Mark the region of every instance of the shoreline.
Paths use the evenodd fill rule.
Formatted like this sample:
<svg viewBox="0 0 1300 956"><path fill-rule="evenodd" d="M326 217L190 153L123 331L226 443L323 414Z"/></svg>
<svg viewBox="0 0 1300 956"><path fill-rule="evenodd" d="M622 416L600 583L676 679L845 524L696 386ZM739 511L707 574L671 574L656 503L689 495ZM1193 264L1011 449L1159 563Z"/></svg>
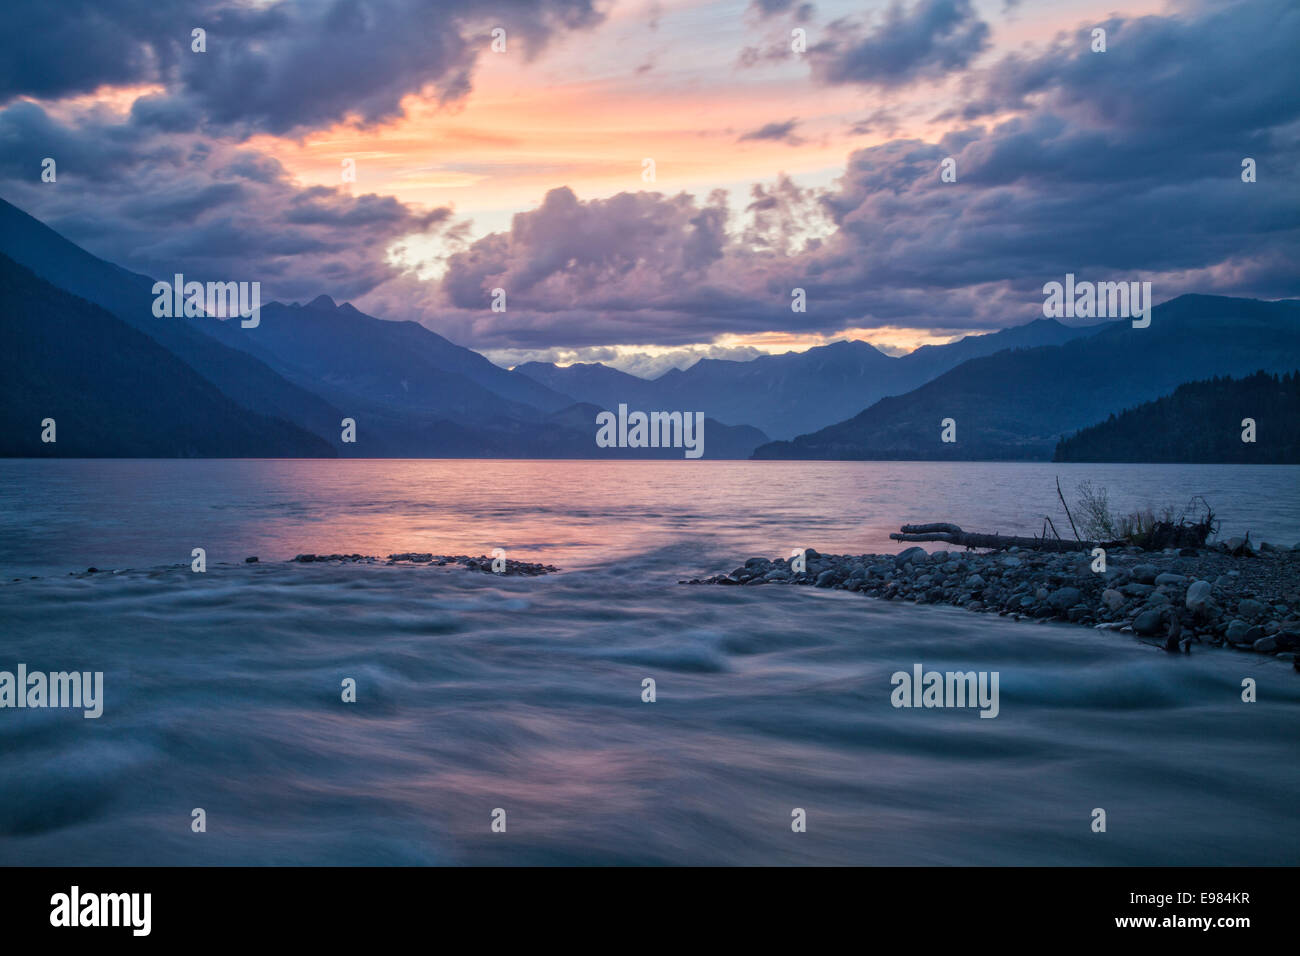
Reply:
<svg viewBox="0 0 1300 956"><path fill-rule="evenodd" d="M998 551L935 550L914 546L897 553L823 554L811 548L804 551L805 568L795 571L790 558L753 557L729 573L679 580L677 584L740 586L782 584L852 591L880 599L944 605L1021 620L1057 621L1131 634L1155 643L1167 651L1189 653L1192 643L1250 651L1289 661L1300 672L1300 545L1289 549L1262 544L1257 551L1235 538L1231 544L1153 552L1132 546L1107 552L1105 571L1093 570L1094 560L1088 552L1043 552L1014 546ZM401 552L382 557L354 553L304 554L264 563L255 555L225 566L346 565L446 567L502 577L533 577L560 572L556 566L491 556L443 555L426 552ZM143 568L95 568L66 573L75 578L190 570L189 564ZM30 575L5 581L10 584L64 575Z"/></svg>
<svg viewBox="0 0 1300 956"><path fill-rule="evenodd" d="M236 568L255 565L260 567L298 564L461 567L471 571L492 574L503 577L536 576L557 573L562 569L553 565L506 558L504 554L495 556L442 555L425 552L401 552L382 557L352 553L317 554L311 553L300 553L291 558L264 562L257 556L248 556L241 562L213 562L211 568ZM114 575L133 572L154 574L167 571L192 570L191 564L179 563L136 568L101 568L92 566L83 571L67 571L66 576L82 579L95 576ZM47 578L62 578L61 573L13 577L4 583L10 584Z"/></svg>
<svg viewBox="0 0 1300 956"><path fill-rule="evenodd" d="M1093 571L1093 558L1086 552L1042 552L1014 547L999 551L926 550L915 546L894 554L830 555L806 548L804 570L795 571L790 558L751 558L732 572L678 583L741 586L787 584L853 591L882 599L946 605L1023 620L1055 620L1157 640L1167 651L1189 653L1192 644L1237 648L1288 660L1300 671L1300 548L1282 549L1263 544L1258 552L1239 547L1234 555L1225 546L1152 552L1133 547L1108 551L1105 571Z"/></svg>

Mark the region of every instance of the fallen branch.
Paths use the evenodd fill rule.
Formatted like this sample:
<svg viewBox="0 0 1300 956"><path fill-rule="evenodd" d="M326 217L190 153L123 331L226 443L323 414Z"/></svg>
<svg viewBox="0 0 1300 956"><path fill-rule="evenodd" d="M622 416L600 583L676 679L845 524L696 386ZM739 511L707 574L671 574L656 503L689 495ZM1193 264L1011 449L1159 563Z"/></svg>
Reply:
<svg viewBox="0 0 1300 956"><path fill-rule="evenodd" d="M1066 541L1059 538L1054 540L1043 538L1004 535L963 531L959 526L949 523L932 523L917 525L904 525L899 532L890 534L890 539L911 542L942 542L970 548L1001 549L1012 547L1051 551L1085 551L1096 547L1109 548L1124 547L1125 541L1110 542Z"/></svg>
<svg viewBox="0 0 1300 956"><path fill-rule="evenodd" d="M1056 487L1058 492L1058 496L1064 508L1074 533L1075 539L1079 541L1079 533L1064 497L1060 486L1059 475L1056 478Z"/></svg>

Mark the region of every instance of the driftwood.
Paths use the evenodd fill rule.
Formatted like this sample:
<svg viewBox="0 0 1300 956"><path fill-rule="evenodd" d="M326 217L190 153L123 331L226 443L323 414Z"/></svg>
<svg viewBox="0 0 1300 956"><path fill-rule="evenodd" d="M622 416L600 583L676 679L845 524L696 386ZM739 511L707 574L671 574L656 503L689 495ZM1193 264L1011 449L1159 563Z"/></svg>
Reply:
<svg viewBox="0 0 1300 956"><path fill-rule="evenodd" d="M899 532L890 534L891 540L914 542L943 542L969 548L1002 549L1012 547L1059 552L1076 551L1089 551L1095 547L1110 548L1122 547L1125 543L1121 541L1111 542L1068 541L1059 538L1011 536L1007 535L963 531L959 526L949 523L931 523L916 525L904 525Z"/></svg>

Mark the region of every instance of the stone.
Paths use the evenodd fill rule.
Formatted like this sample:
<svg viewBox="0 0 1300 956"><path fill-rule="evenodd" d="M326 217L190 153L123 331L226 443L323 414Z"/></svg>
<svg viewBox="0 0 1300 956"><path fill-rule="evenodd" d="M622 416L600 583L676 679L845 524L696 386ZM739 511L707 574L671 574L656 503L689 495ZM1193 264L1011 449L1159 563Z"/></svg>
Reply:
<svg viewBox="0 0 1300 956"><path fill-rule="evenodd" d="M1265 636L1257 640L1253 643L1253 647L1256 652L1267 653L1271 653L1277 649L1277 642L1275 638L1270 636Z"/></svg>
<svg viewBox="0 0 1300 956"><path fill-rule="evenodd" d="M1151 585L1155 583L1157 577L1160 572L1155 565L1147 564L1140 564L1134 566L1131 573L1134 580L1142 584Z"/></svg>
<svg viewBox="0 0 1300 956"><path fill-rule="evenodd" d="M1134 621L1133 626L1135 632L1142 635L1154 635L1160 630L1163 615L1162 609L1150 609L1142 612Z"/></svg>
<svg viewBox="0 0 1300 956"><path fill-rule="evenodd" d="M1199 580L1194 582L1189 586L1185 600L1185 604L1188 609L1194 611L1200 611L1205 610L1212 596L1212 587L1208 581Z"/></svg>
<svg viewBox="0 0 1300 956"><path fill-rule="evenodd" d="M1120 610L1125 605L1125 597L1119 591L1107 588L1102 594L1102 601L1109 607L1112 612Z"/></svg>
<svg viewBox="0 0 1300 956"><path fill-rule="evenodd" d="M1238 602L1237 611L1239 615L1247 620L1253 620L1264 614L1268 609L1266 605L1255 599L1248 598Z"/></svg>
<svg viewBox="0 0 1300 956"><path fill-rule="evenodd" d="M1058 611L1063 611L1076 605L1082 600L1082 593L1077 587L1062 587L1051 593L1047 602Z"/></svg>
<svg viewBox="0 0 1300 956"><path fill-rule="evenodd" d="M1181 585L1186 583L1187 579L1184 575L1170 572L1165 572L1158 575L1155 579L1156 586L1167 585Z"/></svg>

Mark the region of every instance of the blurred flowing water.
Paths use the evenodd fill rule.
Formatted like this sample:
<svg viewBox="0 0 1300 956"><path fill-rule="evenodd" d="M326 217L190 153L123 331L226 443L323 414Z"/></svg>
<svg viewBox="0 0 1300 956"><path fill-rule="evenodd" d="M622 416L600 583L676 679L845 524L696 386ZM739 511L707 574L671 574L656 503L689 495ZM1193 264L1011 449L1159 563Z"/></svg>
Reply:
<svg viewBox="0 0 1300 956"><path fill-rule="evenodd" d="M0 669L104 671L104 716L90 721L74 710L0 709L0 864L511 864L1224 864L1297 863L1300 679L1285 662L1217 649L1175 657L1122 635L802 588L689 587L676 582L805 546L829 552L898 551L886 536L907 521L948 520L976 530L1037 533L1047 513L1062 527L1055 475L1071 498L1080 479L1108 487L1114 505L1164 507L1204 494L1232 533L1289 545L1300 540L1300 469L1285 467L895 463L352 461L4 461L0 475ZM1000 672L1000 713L892 708L890 675L920 662L928 669ZM562 566L555 576L512 579L449 568L286 564L296 552L491 553ZM191 548L207 549L207 574L189 571ZM1258 703L1240 701L1242 678L1259 682ZM341 702L340 681L356 678L358 703ZM190 832L192 808L207 810L207 833ZM807 833L790 831L793 807L807 810ZM1095 807L1108 811L1107 833L1090 832ZM657 702L641 702L643 677L657 681ZM507 810L507 832L489 831L496 807ZM92 566L118 573L68 575Z"/></svg>

